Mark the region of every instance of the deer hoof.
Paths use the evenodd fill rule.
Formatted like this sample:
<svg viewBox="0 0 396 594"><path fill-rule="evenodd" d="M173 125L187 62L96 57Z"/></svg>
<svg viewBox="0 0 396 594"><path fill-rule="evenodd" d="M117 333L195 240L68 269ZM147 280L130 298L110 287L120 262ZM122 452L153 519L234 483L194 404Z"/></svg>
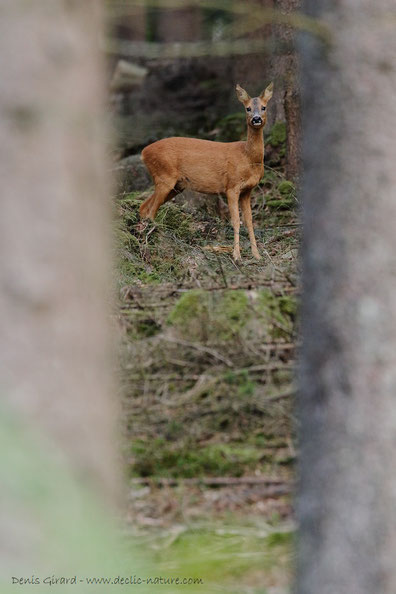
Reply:
<svg viewBox="0 0 396 594"><path fill-rule="evenodd" d="M254 258L259 261L260 259L261 261L261 256L258 251L253 251L255 252L252 252Z"/></svg>
<svg viewBox="0 0 396 594"><path fill-rule="evenodd" d="M141 218L146 219L144 218L149 218L151 204L151 200L149 199L147 199L140 205L139 212Z"/></svg>
<svg viewBox="0 0 396 594"><path fill-rule="evenodd" d="M239 249L238 251L234 251L233 253L233 257L234 261L241 261L241 255Z"/></svg>

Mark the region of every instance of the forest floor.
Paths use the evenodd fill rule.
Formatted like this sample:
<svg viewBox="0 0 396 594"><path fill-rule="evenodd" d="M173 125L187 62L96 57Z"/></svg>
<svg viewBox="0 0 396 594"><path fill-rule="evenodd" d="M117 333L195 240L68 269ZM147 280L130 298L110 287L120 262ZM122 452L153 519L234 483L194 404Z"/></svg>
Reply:
<svg viewBox="0 0 396 594"><path fill-rule="evenodd" d="M252 260L246 228L241 228L242 263L232 261L233 230L222 208L218 214L218 199L178 197L161 208L154 223L139 221L138 207L149 191L118 196L117 233L119 306L116 315L120 332L120 371L123 418L124 452L131 487L127 515L130 529L152 547L158 564L173 573L202 576L208 585L195 591L281 594L289 591L293 532L291 501L295 460L293 407L298 281L298 256L299 229L295 192L291 183L285 180L281 169L266 168L265 176L253 195L253 217L262 261Z"/></svg>

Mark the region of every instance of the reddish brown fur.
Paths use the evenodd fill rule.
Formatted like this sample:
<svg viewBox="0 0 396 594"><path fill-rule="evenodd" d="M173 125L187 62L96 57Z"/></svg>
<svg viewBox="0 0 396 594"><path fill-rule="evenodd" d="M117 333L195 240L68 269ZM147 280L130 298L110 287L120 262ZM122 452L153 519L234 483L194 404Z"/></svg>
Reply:
<svg viewBox="0 0 396 594"><path fill-rule="evenodd" d="M263 161L264 157L263 127L266 121L265 108L272 95L272 82L259 97L253 99L237 84L237 97L244 105L246 110L248 134L247 141L224 143L190 138L174 137L160 140L146 147L142 152L142 158L155 183L155 191L140 207L140 217L154 219L160 206L173 197L177 192L187 188L203 193L214 194L226 194L234 231L234 260L240 259L239 236L239 199L245 223L248 228L252 251L255 258L260 259L255 240L251 213L250 194L263 175L264 169ZM254 125L257 118L261 120L260 124Z"/></svg>

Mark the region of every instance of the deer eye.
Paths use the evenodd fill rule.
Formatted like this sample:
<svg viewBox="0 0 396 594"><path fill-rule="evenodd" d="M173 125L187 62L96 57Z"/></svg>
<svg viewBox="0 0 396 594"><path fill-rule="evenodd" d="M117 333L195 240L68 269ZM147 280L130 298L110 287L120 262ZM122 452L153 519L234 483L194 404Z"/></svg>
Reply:
<svg viewBox="0 0 396 594"><path fill-rule="evenodd" d="M248 107L247 106L246 111L250 112L252 110L250 109L252 108Z"/></svg>
<svg viewBox="0 0 396 594"><path fill-rule="evenodd" d="M265 111L266 110L266 106L262 106L261 109L263 111Z"/></svg>

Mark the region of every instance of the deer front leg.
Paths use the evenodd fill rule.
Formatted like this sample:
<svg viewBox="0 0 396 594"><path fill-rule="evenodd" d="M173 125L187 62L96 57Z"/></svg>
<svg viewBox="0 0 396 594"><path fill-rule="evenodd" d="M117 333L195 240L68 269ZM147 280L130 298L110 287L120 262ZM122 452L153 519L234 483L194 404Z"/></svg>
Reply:
<svg viewBox="0 0 396 594"><path fill-rule="evenodd" d="M251 204L251 190L247 190L242 192L240 197L241 207L243 218L246 226L248 230L251 247L252 254L257 260L262 259L258 251L255 237L252 219Z"/></svg>
<svg viewBox="0 0 396 594"><path fill-rule="evenodd" d="M239 240L240 219L239 214L239 193L233 190L227 192L227 199L230 213L231 221L234 231L234 242L233 257L235 261L241 260Z"/></svg>

